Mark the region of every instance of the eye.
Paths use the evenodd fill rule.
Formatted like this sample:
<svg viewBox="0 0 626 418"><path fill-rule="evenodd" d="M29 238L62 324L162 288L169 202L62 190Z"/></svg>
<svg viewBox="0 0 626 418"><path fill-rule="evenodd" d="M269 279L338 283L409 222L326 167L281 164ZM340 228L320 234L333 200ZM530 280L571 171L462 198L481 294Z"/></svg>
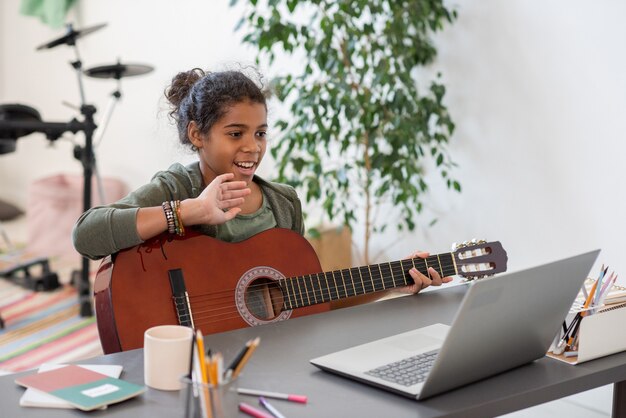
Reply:
<svg viewBox="0 0 626 418"><path fill-rule="evenodd" d="M234 132L229 132L228 135L234 138L240 138L242 136L242 132L240 131L232 131Z"/></svg>
<svg viewBox="0 0 626 418"><path fill-rule="evenodd" d="M257 131L256 133L257 137L264 138L266 138L267 134L267 132L265 131Z"/></svg>

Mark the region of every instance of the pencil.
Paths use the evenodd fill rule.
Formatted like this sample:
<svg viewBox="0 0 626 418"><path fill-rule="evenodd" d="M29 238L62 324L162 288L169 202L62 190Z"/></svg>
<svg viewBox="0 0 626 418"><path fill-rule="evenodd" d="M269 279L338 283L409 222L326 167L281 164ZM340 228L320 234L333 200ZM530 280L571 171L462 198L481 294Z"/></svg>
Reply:
<svg viewBox="0 0 626 418"><path fill-rule="evenodd" d="M597 305L599 298L601 294L601 286L602 282L604 279L608 270L608 265L605 269L603 265L601 271L601 272L597 280L597 289L593 304Z"/></svg>
<svg viewBox="0 0 626 418"><path fill-rule="evenodd" d="M207 367L205 358L204 353L204 346L203 337L201 331L197 329L196 334L196 340L198 349L198 353L202 378L202 383L204 384L208 383Z"/></svg>
<svg viewBox="0 0 626 418"><path fill-rule="evenodd" d="M235 379L240 373L243 368L246 364L253 353L256 349L260 342L260 337L256 337L252 342L245 353L243 357L235 369L233 373L232 378Z"/></svg>
<svg viewBox="0 0 626 418"><path fill-rule="evenodd" d="M207 369L204 353L204 345L203 336L199 328L196 332L196 338L197 352L199 363L200 372L202 387L202 394L201 398L203 398L202 408L204 415L208 418L213 418L212 405L209 391L207 386L208 382Z"/></svg>
<svg viewBox="0 0 626 418"><path fill-rule="evenodd" d="M234 370L237 366L247 351L252 342L252 340L248 340L244 346L235 357L231 362L227 368L227 371L234 371Z"/></svg>

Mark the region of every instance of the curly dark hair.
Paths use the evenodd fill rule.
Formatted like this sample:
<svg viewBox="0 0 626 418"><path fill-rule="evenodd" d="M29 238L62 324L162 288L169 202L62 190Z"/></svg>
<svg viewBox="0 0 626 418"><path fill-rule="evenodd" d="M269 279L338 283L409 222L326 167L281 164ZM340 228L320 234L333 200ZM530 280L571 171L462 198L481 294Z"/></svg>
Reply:
<svg viewBox="0 0 626 418"><path fill-rule="evenodd" d="M233 105L246 101L262 104L267 108L266 97L261 87L246 75L238 71L206 72L198 68L185 72L181 72L174 76L170 85L165 91L165 96L170 103L172 109L168 114L175 120L178 130L180 143L195 149L187 135L187 128L190 122L194 121L202 134L207 134L211 128Z"/></svg>

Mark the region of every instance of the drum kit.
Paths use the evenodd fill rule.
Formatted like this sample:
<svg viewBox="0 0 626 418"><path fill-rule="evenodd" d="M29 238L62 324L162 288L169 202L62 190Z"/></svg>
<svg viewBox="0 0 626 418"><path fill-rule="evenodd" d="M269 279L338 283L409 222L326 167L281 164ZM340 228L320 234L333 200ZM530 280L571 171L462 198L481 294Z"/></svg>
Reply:
<svg viewBox="0 0 626 418"><path fill-rule="evenodd" d="M22 104L0 104L0 154L10 153L16 150L17 139L35 132L44 133L49 141L55 141L66 132L76 133L83 132L85 137L84 145L75 145L73 156L81 162L84 174L83 197L83 210L91 208L92 178L95 172L99 184L93 145L101 141L116 104L122 96L121 89L121 79L150 73L154 69L151 65L117 62L113 64L94 67L83 70L76 41L107 26L102 24L75 30L70 23L64 35L37 47L37 51L47 50L64 45L71 47L75 51L76 60L70 63L77 75L81 104L80 108L81 120L74 118L68 122L44 122L40 114L35 108ZM86 102L83 84L83 75L94 78L115 80L116 86L110 97L109 104L97 126L94 118L96 107ZM81 316L92 316L89 283L89 260L83 257L82 268L79 280L73 279L79 290ZM100 197L103 202L102 187L99 187L101 193Z"/></svg>

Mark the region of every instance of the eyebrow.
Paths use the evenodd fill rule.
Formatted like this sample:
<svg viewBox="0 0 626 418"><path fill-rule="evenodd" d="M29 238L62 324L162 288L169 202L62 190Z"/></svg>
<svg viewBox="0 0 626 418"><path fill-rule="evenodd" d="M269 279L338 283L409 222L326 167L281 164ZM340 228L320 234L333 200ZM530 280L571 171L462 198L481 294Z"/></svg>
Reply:
<svg viewBox="0 0 626 418"><path fill-rule="evenodd" d="M233 124L226 125L222 128L234 128L232 127L239 128L248 128L249 126L245 124L235 123L231 123ZM259 125L257 128L257 129L262 128L267 128L268 126L268 124L264 123L266 124Z"/></svg>

